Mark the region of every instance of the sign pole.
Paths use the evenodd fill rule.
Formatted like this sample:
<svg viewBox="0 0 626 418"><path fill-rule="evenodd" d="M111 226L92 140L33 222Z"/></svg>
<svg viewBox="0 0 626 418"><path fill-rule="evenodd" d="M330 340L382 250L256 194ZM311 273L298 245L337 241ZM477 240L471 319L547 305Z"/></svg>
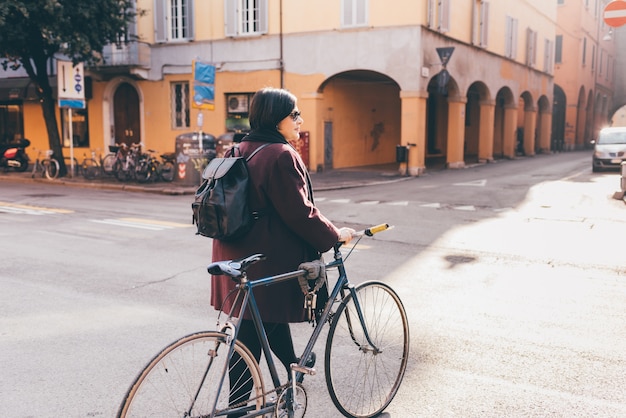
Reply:
<svg viewBox="0 0 626 418"><path fill-rule="evenodd" d="M70 153L70 160L71 172L70 177L74 177L74 156L73 133L72 109L71 107L70 107L66 110L68 110L68 122L69 126L68 129L69 133Z"/></svg>

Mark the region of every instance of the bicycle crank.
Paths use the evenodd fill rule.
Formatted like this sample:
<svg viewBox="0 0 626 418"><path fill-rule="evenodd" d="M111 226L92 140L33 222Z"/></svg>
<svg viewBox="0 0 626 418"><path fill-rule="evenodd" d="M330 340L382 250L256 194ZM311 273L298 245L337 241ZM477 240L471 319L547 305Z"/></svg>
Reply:
<svg viewBox="0 0 626 418"><path fill-rule="evenodd" d="M276 407L275 416L278 418L302 418L305 414L307 406L307 396L303 386L299 382L295 386L295 398L293 394L294 394L293 386L286 387L280 394L276 402Z"/></svg>

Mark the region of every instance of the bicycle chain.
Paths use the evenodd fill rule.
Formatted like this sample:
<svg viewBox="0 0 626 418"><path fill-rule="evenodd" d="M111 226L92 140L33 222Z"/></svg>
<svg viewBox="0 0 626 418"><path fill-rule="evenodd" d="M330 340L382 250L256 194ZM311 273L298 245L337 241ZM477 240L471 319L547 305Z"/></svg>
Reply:
<svg viewBox="0 0 626 418"><path fill-rule="evenodd" d="M289 382L282 385L271 390L265 392L256 396L257 397L246 399L248 400L232 405L228 405L228 409L241 407L245 406L251 402L256 400L260 398L266 397L268 395L273 393L277 393L279 390L283 390L291 386L291 382ZM215 411L220 414L226 410L219 410L221 411ZM204 415L199 418L204 418L209 417Z"/></svg>

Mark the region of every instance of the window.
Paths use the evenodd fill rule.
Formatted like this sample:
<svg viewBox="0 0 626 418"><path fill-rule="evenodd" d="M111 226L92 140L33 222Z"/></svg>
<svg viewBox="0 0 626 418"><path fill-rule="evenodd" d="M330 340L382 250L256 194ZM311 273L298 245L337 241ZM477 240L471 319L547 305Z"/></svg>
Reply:
<svg viewBox="0 0 626 418"><path fill-rule="evenodd" d="M506 16L505 51L505 56L509 58L515 59L517 55L517 36L518 20L510 16Z"/></svg>
<svg viewBox="0 0 626 418"><path fill-rule="evenodd" d="M584 67L586 64L586 56L587 50L586 52L587 42L587 38L583 38L582 58L582 66Z"/></svg>
<svg viewBox="0 0 626 418"><path fill-rule="evenodd" d="M368 21L368 0L342 0L342 11L341 16L342 20L341 25L343 27L354 27L367 25Z"/></svg>
<svg viewBox="0 0 626 418"><path fill-rule="evenodd" d="M557 35L555 39L555 63L559 64L562 63L562 54L563 40L563 36L561 35Z"/></svg>
<svg viewBox="0 0 626 418"><path fill-rule="evenodd" d="M527 27L527 43L526 64L529 66L535 66L536 62L537 50L537 32Z"/></svg>
<svg viewBox="0 0 626 418"><path fill-rule="evenodd" d="M172 129L190 128L189 82L173 82L171 85L171 105Z"/></svg>
<svg viewBox="0 0 626 418"><path fill-rule="evenodd" d="M225 8L226 36L235 36L258 35L267 33L268 29L268 0L225 0Z"/></svg>
<svg viewBox="0 0 626 418"><path fill-rule="evenodd" d="M184 41L192 40L194 36L193 29L193 0L154 0L155 32L155 42Z"/></svg>
<svg viewBox="0 0 626 418"><path fill-rule="evenodd" d="M23 138L23 109L21 104L0 103L0 145L6 144Z"/></svg>
<svg viewBox="0 0 626 418"><path fill-rule="evenodd" d="M73 147L83 147L88 148L90 147L88 123L88 113L87 108L83 109L72 109L71 116L72 129ZM61 112L61 123L62 129L63 147L70 147L69 139L70 135L69 126L67 117L70 111L64 109Z"/></svg>
<svg viewBox="0 0 626 418"><path fill-rule="evenodd" d="M592 55L591 60L592 58L591 66L591 70L592 72L595 71L596 53L596 46L594 45L592 45Z"/></svg>

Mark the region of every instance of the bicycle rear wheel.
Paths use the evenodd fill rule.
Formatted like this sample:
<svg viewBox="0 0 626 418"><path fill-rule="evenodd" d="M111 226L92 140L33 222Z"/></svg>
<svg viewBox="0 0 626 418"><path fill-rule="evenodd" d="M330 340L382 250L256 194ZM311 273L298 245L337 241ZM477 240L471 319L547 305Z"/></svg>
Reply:
<svg viewBox="0 0 626 418"><path fill-rule="evenodd" d="M57 160L53 159L44 159L41 163L43 167L45 177L50 180L55 179L58 177L59 171L59 164Z"/></svg>
<svg viewBox="0 0 626 418"><path fill-rule="evenodd" d="M172 182L174 178L175 174L175 168L173 163L169 161L165 161L161 164L160 169L160 178L165 182Z"/></svg>
<svg viewBox="0 0 626 418"><path fill-rule="evenodd" d="M102 171L104 175L113 176L114 174L114 166L117 159L116 154L111 153L113 154L107 154L102 161Z"/></svg>
<svg viewBox="0 0 626 418"><path fill-rule="evenodd" d="M233 373L233 389L229 389L229 375L225 376L221 392L219 386L228 357L227 335L221 332L207 331L186 336L168 346L149 362L130 387L118 412L118 418L144 417L184 417L216 416L223 417L236 410L242 412L261 409L265 402L263 382L258 364L248 349L235 340L233 359L229 362L229 369L237 368L238 374ZM216 398L218 403L215 415L211 415ZM233 409L229 410L229 403ZM237 398L242 393L246 394ZM249 396L250 387L252 391Z"/></svg>
<svg viewBox="0 0 626 418"><path fill-rule="evenodd" d="M347 417L373 417L381 413L390 403L398 390L406 369L409 351L409 332L407 316L401 301L392 288L381 282L366 282L356 287L357 298L363 314L364 322L371 340L380 352L374 352L373 348L367 341L357 313L355 301L349 293L340 304L332 320L326 344L325 365L326 382L332 401L340 412ZM345 365L351 365L349 372L345 370Z"/></svg>

